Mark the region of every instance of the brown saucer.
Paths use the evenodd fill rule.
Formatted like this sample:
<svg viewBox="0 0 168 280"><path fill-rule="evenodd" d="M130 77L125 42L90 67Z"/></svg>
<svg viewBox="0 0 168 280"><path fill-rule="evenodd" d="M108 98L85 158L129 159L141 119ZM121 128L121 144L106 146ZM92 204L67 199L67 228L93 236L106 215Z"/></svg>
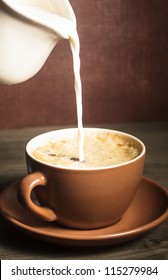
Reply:
<svg viewBox="0 0 168 280"><path fill-rule="evenodd" d="M140 187L133 202L121 220L117 224L104 228L96 230L77 230L65 228L55 223L48 223L43 221L29 213L20 205L17 199L17 183L14 183L6 187L0 195L0 212L6 219L31 236L39 239L61 245L76 246L100 246L120 243L129 240L133 239L157 226L167 218L168 218L168 191L162 186L155 182L145 178L143 178L140 184Z"/></svg>

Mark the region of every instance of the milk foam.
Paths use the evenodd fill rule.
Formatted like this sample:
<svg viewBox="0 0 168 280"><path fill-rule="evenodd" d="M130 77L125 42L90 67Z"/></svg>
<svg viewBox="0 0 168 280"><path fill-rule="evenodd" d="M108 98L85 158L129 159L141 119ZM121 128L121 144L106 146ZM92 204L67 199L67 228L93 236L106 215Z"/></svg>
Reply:
<svg viewBox="0 0 168 280"><path fill-rule="evenodd" d="M41 141L36 141L35 147L31 148L31 155L38 160L45 163L50 164L57 166L75 168L79 169L86 168L98 168L112 166L124 163L129 161L137 157L140 153L142 149L137 141L132 139L133 138L114 132L104 132L100 130L90 129L88 130L84 129L85 133L84 134L85 141L84 142L85 162L79 162L78 157L78 138L76 133L71 133L67 130L67 135L64 134L60 137L52 137L46 137L45 141L40 145Z"/></svg>

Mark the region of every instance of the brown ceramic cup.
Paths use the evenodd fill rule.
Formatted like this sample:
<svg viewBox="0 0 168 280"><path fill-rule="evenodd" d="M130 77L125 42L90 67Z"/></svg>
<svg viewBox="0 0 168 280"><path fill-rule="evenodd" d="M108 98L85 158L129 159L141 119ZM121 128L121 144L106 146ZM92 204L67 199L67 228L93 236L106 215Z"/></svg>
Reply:
<svg viewBox="0 0 168 280"><path fill-rule="evenodd" d="M139 155L135 158L124 163L111 166L94 168L73 168L48 164L36 159L31 153L33 149L41 145L49 139L54 137L55 141L62 135L71 135L78 132L76 129L66 129L53 131L42 134L30 140L26 147L26 156L28 171L29 174L25 176L19 185L18 190L18 197L21 204L27 208L30 212L47 221L56 221L65 226L78 229L94 229L104 227L115 223L121 219L133 200L142 177L144 165L145 151L145 146L140 140L133 136L122 132L104 129L90 128L84 128L84 131L104 133L116 133L130 139L139 149ZM40 206L33 201L31 193L35 189L36 195L39 201Z"/></svg>

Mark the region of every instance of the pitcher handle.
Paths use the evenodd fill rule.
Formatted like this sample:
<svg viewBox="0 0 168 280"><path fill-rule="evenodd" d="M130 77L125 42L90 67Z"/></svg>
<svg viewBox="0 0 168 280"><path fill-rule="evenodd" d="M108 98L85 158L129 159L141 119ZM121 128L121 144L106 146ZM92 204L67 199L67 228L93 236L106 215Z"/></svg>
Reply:
<svg viewBox="0 0 168 280"><path fill-rule="evenodd" d="M51 222L57 220L57 218L53 210L47 207L42 207L37 205L32 201L31 197L31 193L35 187L39 186L43 186L46 187L47 180L44 174L40 172L36 172L27 175L22 179L18 187L18 198L20 202L26 209L40 218L46 221Z"/></svg>

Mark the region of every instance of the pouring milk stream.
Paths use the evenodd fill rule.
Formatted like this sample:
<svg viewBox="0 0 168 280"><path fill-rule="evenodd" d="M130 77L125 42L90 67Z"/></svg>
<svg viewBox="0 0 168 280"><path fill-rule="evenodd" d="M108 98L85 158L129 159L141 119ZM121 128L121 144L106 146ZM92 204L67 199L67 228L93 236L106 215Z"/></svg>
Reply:
<svg viewBox="0 0 168 280"><path fill-rule="evenodd" d="M68 39L70 43L73 58L74 82L76 96L77 112L78 125L79 145L79 160L84 162L83 141L82 106L82 90L80 74L80 59L79 55L80 49L80 44L76 26L76 19L72 8L68 0L0 0L0 83L11 85L23 82L34 76L41 68L44 64L52 50L60 39Z"/></svg>

